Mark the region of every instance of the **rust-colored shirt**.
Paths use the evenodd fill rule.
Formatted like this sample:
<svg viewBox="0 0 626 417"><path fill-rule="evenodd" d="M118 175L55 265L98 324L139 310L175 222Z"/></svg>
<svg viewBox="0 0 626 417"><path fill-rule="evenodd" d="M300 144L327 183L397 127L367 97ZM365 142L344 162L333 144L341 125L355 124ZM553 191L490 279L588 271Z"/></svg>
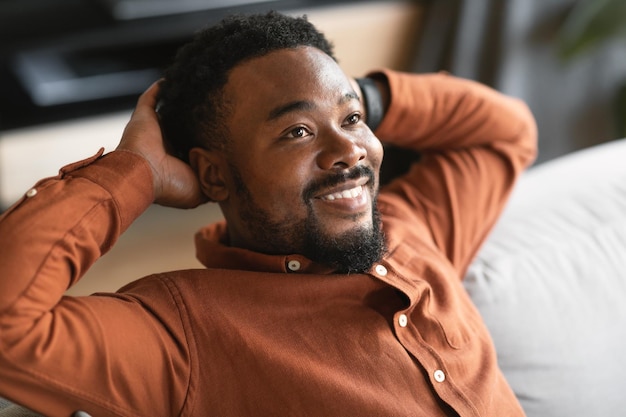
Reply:
<svg viewBox="0 0 626 417"><path fill-rule="evenodd" d="M391 105L376 135L385 142L419 151L423 156L406 175L393 181L380 192L379 203L390 253L367 274L339 275L299 255L271 256L224 246L225 223L209 226L197 235L198 256L207 269L171 272L140 279L115 293L63 298L63 294L152 202L152 176L146 162L128 152L114 152L63 168L58 177L40 181L31 192L3 215L0 222L0 395L52 416L67 416L79 408L97 416L520 416L524 414L499 369L488 332L462 286L461 276L501 211L517 176L535 157L536 130L531 114L523 104L480 85L445 75L416 75L386 72L391 88Z"/></svg>

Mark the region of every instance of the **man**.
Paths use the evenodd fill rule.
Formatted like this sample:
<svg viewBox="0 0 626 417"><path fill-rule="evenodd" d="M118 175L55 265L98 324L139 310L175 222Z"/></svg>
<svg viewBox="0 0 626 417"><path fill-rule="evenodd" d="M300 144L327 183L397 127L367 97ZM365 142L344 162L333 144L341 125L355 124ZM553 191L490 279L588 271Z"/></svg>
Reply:
<svg viewBox="0 0 626 417"><path fill-rule="evenodd" d="M58 177L41 181L0 220L0 395L49 414L63 416L81 408L95 416L244 416L310 415L331 416L512 416L524 414L499 370L489 335L463 289L460 278L500 212L517 177L535 156L535 124L526 107L481 85L442 74L416 75L382 70L357 83L340 70L325 39L305 19L272 14L230 18L203 32L181 52L160 86L154 85L141 97L116 151L64 167ZM205 227L197 236L198 257L208 268L159 274L131 283L117 293L75 298L61 296L152 202L186 209L209 200L219 204L227 221ZM379 190L379 170L383 155L381 141L421 153L409 172ZM167 141L162 140L156 101Z"/></svg>

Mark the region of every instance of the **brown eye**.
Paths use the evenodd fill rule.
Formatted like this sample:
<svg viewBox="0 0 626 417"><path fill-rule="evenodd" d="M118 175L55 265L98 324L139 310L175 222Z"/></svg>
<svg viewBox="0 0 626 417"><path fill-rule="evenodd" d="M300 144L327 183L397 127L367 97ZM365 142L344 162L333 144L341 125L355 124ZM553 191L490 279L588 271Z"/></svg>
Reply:
<svg viewBox="0 0 626 417"><path fill-rule="evenodd" d="M307 128L300 126L297 127L289 131L286 136L288 138L301 138L308 137L306 136L310 135L310 131Z"/></svg>
<svg viewBox="0 0 626 417"><path fill-rule="evenodd" d="M347 122L350 124L354 124L358 123L361 119L361 115L356 113L351 115L347 118Z"/></svg>

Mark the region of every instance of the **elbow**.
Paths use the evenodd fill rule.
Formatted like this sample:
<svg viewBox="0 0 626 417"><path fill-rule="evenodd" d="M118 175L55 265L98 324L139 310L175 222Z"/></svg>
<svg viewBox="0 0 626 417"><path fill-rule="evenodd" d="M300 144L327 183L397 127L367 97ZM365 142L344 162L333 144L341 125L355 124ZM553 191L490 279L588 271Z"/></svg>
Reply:
<svg viewBox="0 0 626 417"><path fill-rule="evenodd" d="M517 116L518 123L514 135L515 152L517 163L520 170L524 170L533 164L537 157L538 153L538 129L535 117L527 104L521 100L517 99L513 99L516 107L515 111Z"/></svg>

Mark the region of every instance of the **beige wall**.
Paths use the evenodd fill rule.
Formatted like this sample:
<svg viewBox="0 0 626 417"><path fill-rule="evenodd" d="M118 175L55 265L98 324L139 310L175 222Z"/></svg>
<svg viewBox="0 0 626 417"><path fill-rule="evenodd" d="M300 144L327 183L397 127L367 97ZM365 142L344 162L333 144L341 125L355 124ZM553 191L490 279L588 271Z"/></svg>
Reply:
<svg viewBox="0 0 626 417"><path fill-rule="evenodd" d="M168 270L201 267L195 259L193 236L198 227L222 217L216 205L206 205L197 209L184 211L153 206L126 232L108 255L99 260L78 285L71 289L70 293L76 295L102 291L113 291L129 281L148 274ZM349 75L360 76L369 70L381 67L409 69L414 55L421 14L414 1L381 1L355 6L336 6L319 9L292 11L297 15L305 14L333 41L340 64ZM116 145L131 112L123 112L84 120L78 120L4 133L0 141L0 203L5 205L15 200L39 178L56 174L59 166L92 155L102 146L111 151Z"/></svg>
<svg viewBox="0 0 626 417"><path fill-rule="evenodd" d="M360 76L373 69L384 67L400 70L409 70L412 64L415 54L422 13L421 7L414 1L382 1L356 6L339 6L305 12L309 18L335 45L335 51L340 64L347 74L355 76Z"/></svg>

